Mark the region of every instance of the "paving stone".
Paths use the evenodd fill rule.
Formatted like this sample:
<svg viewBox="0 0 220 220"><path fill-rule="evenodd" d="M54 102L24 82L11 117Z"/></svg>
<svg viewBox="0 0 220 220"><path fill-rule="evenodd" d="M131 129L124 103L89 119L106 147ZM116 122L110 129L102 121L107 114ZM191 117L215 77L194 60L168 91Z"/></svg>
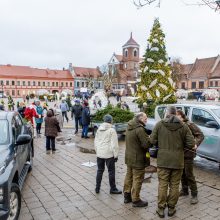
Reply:
<svg viewBox="0 0 220 220"><path fill-rule="evenodd" d="M89 161L96 162L96 156L93 154L87 154L81 153L78 149L56 143L56 147L61 151L53 155L45 155L45 137L42 137L35 140L35 154L33 170L26 180L22 193L22 207L19 220L45 220L49 219L60 220L71 219L76 220L81 219L102 220L106 219L113 220L124 220L122 219L133 220L143 219L150 220L156 220L160 219L155 213L157 205L157 191L158 183L157 174L153 174L151 178L151 183L144 183L142 187L141 198L149 202L148 208L132 208L132 204L123 204L123 195L113 195L109 194L109 189L108 174L107 169L104 173L101 189L99 195L94 192L95 187L96 167L89 168L81 166L82 163ZM180 198L177 207L177 211L176 216L168 219L177 220L181 219L190 220L220 220L220 173L217 169L211 171L203 165L195 164L195 174L198 181L199 199L199 203L195 206L190 205L190 196L184 198ZM119 189L123 188L124 177L126 173L126 167L124 164L124 141L119 141L120 149L118 162L116 165L116 182ZM80 134L76 137L71 135L72 130L64 130L62 135L67 135L72 137L73 141L81 141ZM94 145L92 139L81 142L84 148L88 144L91 149ZM156 165L156 160L152 158L152 165Z"/></svg>

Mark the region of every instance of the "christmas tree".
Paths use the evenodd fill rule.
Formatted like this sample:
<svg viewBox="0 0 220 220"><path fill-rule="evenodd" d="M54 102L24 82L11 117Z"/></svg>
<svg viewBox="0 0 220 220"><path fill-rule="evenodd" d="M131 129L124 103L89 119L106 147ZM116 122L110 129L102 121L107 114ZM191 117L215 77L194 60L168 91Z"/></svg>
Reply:
<svg viewBox="0 0 220 220"><path fill-rule="evenodd" d="M147 102L149 107L147 113L151 115L154 107L159 104L163 104L174 103L176 102L175 89L175 84L171 77L171 70L169 62L169 58L166 52L165 41L165 35L162 30L160 24L159 19L155 19L148 41L148 45L144 57L144 61L140 64L141 80L139 84L137 94L139 98L139 103Z"/></svg>

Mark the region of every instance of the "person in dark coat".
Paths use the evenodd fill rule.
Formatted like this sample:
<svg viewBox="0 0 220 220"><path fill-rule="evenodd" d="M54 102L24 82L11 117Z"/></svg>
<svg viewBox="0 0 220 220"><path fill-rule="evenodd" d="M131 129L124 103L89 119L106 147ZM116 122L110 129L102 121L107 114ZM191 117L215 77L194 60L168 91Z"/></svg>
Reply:
<svg viewBox="0 0 220 220"><path fill-rule="evenodd" d="M19 104L19 108L18 106L17 110L23 119L25 116L25 114L24 114L26 107L24 102L20 102Z"/></svg>
<svg viewBox="0 0 220 220"><path fill-rule="evenodd" d="M55 153L56 150L55 145L55 138L58 134L58 132L61 132L60 128L59 123L55 116L53 116L53 112L50 110L48 110L47 113L47 115L45 119L45 127L46 145L46 153L49 155L52 147L52 153Z"/></svg>
<svg viewBox="0 0 220 220"><path fill-rule="evenodd" d="M148 149L151 145L150 138L146 132L145 127L146 122L147 124L147 115L142 112L137 114L134 119L128 122L128 126L126 132L126 142L125 159L125 163L127 166L127 171L124 182L124 203L128 203L133 202L132 207L144 207L148 205L148 202L140 199L140 193L145 173L145 169L150 163L149 158L146 157L146 153L148 152Z"/></svg>
<svg viewBox="0 0 220 220"><path fill-rule="evenodd" d="M81 101L77 100L76 99L75 104L76 105L72 106L72 110L71 114L72 120L74 115L75 121L75 134L79 133L78 132L78 126L81 125L82 113L83 108L80 104L80 102Z"/></svg>
<svg viewBox="0 0 220 220"><path fill-rule="evenodd" d="M191 131L193 136L194 136L195 142L195 148L191 150L187 149L185 149L184 154L184 167L181 181L182 185L182 188L180 192L180 196L185 196L189 195L189 189L190 187L192 197L190 202L192 203L190 204L197 204L198 202L198 197L197 199L198 191L197 184L195 178L193 170L193 164L194 158L196 155L196 150L200 144L201 144L204 139L204 135L201 130L197 125L190 121L188 119L183 111L179 109L178 111L177 109L177 117L187 125Z"/></svg>
<svg viewBox="0 0 220 220"><path fill-rule="evenodd" d="M184 149L187 148L190 150L194 148L195 144L194 138L188 126L181 121L176 115L176 107L172 106L168 106L166 112L166 117L162 120L157 123L154 128L151 135L151 143L158 147L157 162L157 168L159 184L158 189L158 207L156 211L160 218L164 218L165 214L164 210L168 205L168 216L172 216L177 212L175 207L178 201L179 197L179 186L181 179L184 166Z"/></svg>
<svg viewBox="0 0 220 220"><path fill-rule="evenodd" d="M83 125L82 136L80 137L85 138L89 138L88 135L88 130L90 122L90 108L89 110L88 102L84 102L84 107L82 111L82 127Z"/></svg>

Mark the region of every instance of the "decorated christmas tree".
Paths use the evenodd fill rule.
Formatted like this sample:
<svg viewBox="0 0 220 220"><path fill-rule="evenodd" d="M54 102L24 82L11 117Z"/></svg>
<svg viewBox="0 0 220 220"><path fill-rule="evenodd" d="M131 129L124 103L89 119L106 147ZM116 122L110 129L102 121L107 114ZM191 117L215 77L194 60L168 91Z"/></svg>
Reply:
<svg viewBox="0 0 220 220"><path fill-rule="evenodd" d="M175 84L171 77L171 70L169 62L169 58L166 52L165 41L165 35L162 30L160 24L159 19L155 19L148 41L148 45L144 57L144 61L141 63L140 68L141 76L141 80L138 86L138 90L137 94L139 98L139 102L143 104L145 101L148 105L147 113L151 115L154 107L159 104L163 104L174 103L176 102L175 91Z"/></svg>

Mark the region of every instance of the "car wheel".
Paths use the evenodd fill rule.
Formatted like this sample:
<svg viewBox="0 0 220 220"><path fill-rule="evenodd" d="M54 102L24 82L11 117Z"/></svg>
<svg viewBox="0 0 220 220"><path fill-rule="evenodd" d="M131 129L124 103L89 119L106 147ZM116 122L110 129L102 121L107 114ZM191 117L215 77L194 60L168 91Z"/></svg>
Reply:
<svg viewBox="0 0 220 220"><path fill-rule="evenodd" d="M8 220L17 220L20 213L21 205L21 194L20 189L18 185L14 183L12 183L10 194L10 210Z"/></svg>
<svg viewBox="0 0 220 220"><path fill-rule="evenodd" d="M33 167L33 147L31 147L30 153L28 159L28 161L30 164L28 171L29 172L31 172Z"/></svg>

